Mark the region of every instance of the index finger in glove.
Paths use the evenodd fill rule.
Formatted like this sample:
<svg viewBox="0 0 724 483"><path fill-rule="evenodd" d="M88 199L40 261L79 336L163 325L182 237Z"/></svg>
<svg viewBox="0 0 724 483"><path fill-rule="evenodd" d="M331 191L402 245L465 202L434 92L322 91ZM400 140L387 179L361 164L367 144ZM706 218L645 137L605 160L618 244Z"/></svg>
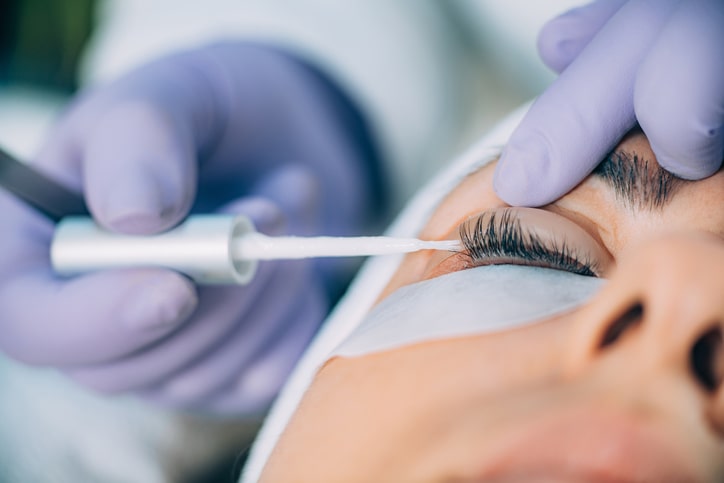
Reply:
<svg viewBox="0 0 724 483"><path fill-rule="evenodd" d="M636 116L650 143L659 163L665 168L686 179L699 179L710 175L718 170L724 157L724 52L724 3L719 0L691 0L681 3L665 27L640 68L636 81L634 95Z"/></svg>
<svg viewBox="0 0 724 483"><path fill-rule="evenodd" d="M673 0L630 1L621 8L576 59L536 101L512 135L497 166L494 183L497 194L510 205L539 206L551 202L570 190L588 175L602 158L635 123L633 103L633 87L637 69L677 2Z"/></svg>

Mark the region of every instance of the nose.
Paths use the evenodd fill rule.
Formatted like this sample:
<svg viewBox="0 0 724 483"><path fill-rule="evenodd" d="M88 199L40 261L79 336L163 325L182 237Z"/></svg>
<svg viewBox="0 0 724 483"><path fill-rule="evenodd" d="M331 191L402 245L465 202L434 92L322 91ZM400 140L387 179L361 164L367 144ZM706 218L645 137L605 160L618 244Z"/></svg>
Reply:
<svg viewBox="0 0 724 483"><path fill-rule="evenodd" d="M575 373L626 347L630 365L645 363L683 374L686 379L703 397L705 414L714 430L724 435L724 346L722 342L724 331L724 240L708 235L666 237L643 245L620 258L611 278L599 295L576 316L579 326L571 345L572 355L569 367Z"/></svg>

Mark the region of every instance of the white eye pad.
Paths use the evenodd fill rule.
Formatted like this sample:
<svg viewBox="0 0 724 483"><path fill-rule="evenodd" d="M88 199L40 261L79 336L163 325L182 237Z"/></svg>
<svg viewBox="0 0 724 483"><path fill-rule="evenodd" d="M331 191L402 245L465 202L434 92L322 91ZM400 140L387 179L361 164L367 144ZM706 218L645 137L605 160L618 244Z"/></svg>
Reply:
<svg viewBox="0 0 724 483"><path fill-rule="evenodd" d="M559 270L513 265L499 265L474 268L448 274L400 288L389 296L370 312L361 323L329 356L356 356L382 351L426 341L499 331L537 322L581 305L592 297L604 283L604 279L582 276Z"/></svg>

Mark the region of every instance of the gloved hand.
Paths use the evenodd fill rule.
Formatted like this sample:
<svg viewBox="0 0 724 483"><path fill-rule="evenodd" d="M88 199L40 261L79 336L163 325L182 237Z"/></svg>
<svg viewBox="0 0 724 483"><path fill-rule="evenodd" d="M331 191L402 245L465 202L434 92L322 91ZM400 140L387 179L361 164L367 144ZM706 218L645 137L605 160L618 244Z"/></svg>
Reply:
<svg viewBox="0 0 724 483"><path fill-rule="evenodd" d="M724 2L720 0L601 0L564 14L548 23L539 35L539 50L544 61L561 75L535 102L511 138L496 169L495 190L509 204L537 206L551 202L570 190L588 175L624 134L638 122L647 136L660 164L675 174L687 179L700 179L718 171L724 155Z"/></svg>
<svg viewBox="0 0 724 483"><path fill-rule="evenodd" d="M65 113L34 165L70 187L82 192L95 219L113 231L148 235L174 226L190 212L227 211L249 215L263 233L346 234L359 228L371 212L374 180L369 165L373 150L360 117L343 93L317 71L286 54L256 44L226 43L162 59L81 97ZM263 263L251 285L197 288L182 275L164 269L132 269L101 272L65 280L54 277L48 260L53 225L2 191L0 201L0 351L29 364L59 368L84 385L107 393L134 391L167 405L218 412L252 413L263 409L270 401L330 307L325 285L334 275L333 269L307 261Z"/></svg>

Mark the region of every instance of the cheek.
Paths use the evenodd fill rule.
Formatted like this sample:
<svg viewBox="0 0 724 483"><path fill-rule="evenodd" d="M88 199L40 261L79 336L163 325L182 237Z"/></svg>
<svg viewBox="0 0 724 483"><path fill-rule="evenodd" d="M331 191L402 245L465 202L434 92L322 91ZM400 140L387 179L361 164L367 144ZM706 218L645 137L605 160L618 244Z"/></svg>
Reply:
<svg viewBox="0 0 724 483"><path fill-rule="evenodd" d="M561 380L565 373L565 355L570 349L567 344L573 315L570 313L561 315L517 329L505 331L492 337L480 336L488 339L484 353L480 354L479 364L485 377L481 378L481 390L498 397L506 393L516 393L536 387L542 387Z"/></svg>
<svg viewBox="0 0 724 483"><path fill-rule="evenodd" d="M364 386L379 402L387 399L383 406L401 398L404 405L420 403L435 404L447 398L461 400L497 397L509 391L517 391L525 387L541 385L559 379L564 372L571 325L575 312L571 312L516 329L420 343L370 355L336 361L327 377L335 373L335 384L348 385L358 391Z"/></svg>

